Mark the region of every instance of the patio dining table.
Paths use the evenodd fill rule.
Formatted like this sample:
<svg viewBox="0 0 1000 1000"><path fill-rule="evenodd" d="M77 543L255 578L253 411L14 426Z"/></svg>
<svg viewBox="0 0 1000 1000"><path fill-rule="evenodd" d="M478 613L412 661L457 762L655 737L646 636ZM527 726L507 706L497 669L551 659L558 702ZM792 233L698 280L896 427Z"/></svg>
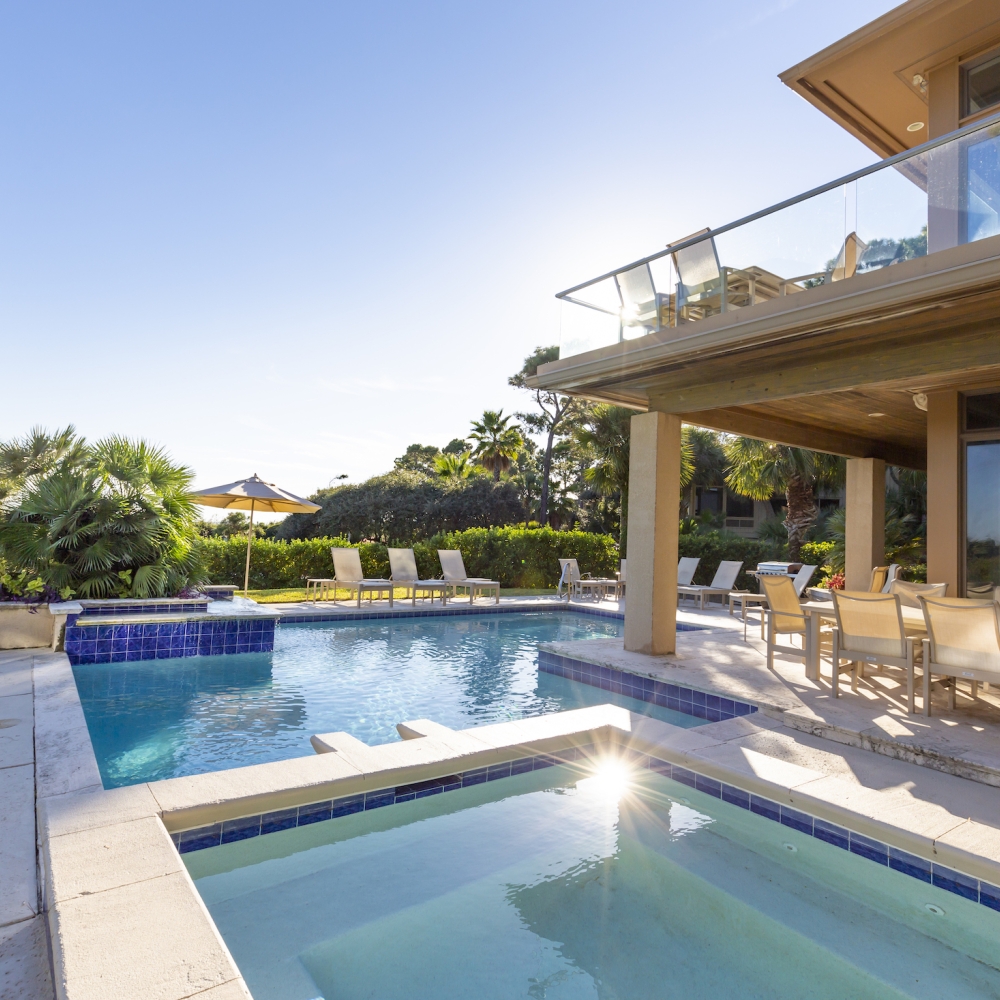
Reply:
<svg viewBox="0 0 1000 1000"><path fill-rule="evenodd" d="M832 602L816 601L808 601L801 604L803 612L807 617L807 627L805 643L806 655L806 678L813 680L820 680L820 632L822 621L836 621L836 612ZM902 604L901 608L904 630L908 636L926 636L926 627L922 610Z"/></svg>

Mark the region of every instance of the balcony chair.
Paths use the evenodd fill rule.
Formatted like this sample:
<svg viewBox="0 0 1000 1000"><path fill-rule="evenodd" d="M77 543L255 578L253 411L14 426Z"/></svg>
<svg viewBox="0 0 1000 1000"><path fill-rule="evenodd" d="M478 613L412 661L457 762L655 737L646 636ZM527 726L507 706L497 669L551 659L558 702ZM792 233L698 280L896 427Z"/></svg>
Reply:
<svg viewBox="0 0 1000 1000"><path fill-rule="evenodd" d="M933 683L947 687L949 696L948 706L951 711L955 708L955 695L958 679L970 680L972 700L978 697L978 682L1000 683L1000 607L994 602L942 597L931 598L920 596L928 635L923 644L923 699L925 716L931 716L931 691ZM948 679L940 682L931 681L935 673Z"/></svg>
<svg viewBox="0 0 1000 1000"><path fill-rule="evenodd" d="M469 578L466 572L462 555L459 550L438 550L438 554L444 579L452 589L452 596L457 596L458 589L468 589L471 605L478 594L484 594L495 593L495 603L499 605L500 593L500 583L486 578Z"/></svg>
<svg viewBox="0 0 1000 1000"><path fill-rule="evenodd" d="M830 282L843 280L854 276L865 252L868 248L867 244L859 238L855 231L846 236L838 255L827 270L798 276L780 281L779 295L784 296L790 293L800 292L805 290L799 283L807 281L817 284L829 284Z"/></svg>
<svg viewBox="0 0 1000 1000"><path fill-rule="evenodd" d="M671 256L678 278L676 300L677 320L686 322L704 318L722 312L722 272L713 238L709 238L675 252ZM689 239L710 232L707 228L684 239Z"/></svg>
<svg viewBox="0 0 1000 1000"><path fill-rule="evenodd" d="M880 668L885 665L902 668L906 675L908 713L914 713L914 639L907 636L898 595L864 592L832 591L837 623L833 631L832 670L832 687L834 697L839 697L839 678L844 669L852 672L851 689L856 692L858 678L863 675L863 665L870 662ZM844 660L848 661L846 668L841 665Z"/></svg>
<svg viewBox="0 0 1000 1000"><path fill-rule="evenodd" d="M650 267L648 263L617 274L616 279L622 303L622 327L640 327L649 332L656 331L673 323L670 296L656 291Z"/></svg>
<svg viewBox="0 0 1000 1000"><path fill-rule="evenodd" d="M440 595L442 604L446 604L450 584L444 580L420 580L413 549L388 548L388 553L390 564L392 581L396 584L401 584L406 588L414 606L419 592L430 597L432 604L435 596Z"/></svg>
<svg viewBox="0 0 1000 1000"><path fill-rule="evenodd" d="M808 618L802 609L791 578L787 576L764 575L759 578L767 603L766 607L762 608L766 629L767 668L773 670L773 653L778 652L808 661ZM780 644L777 640L780 635L791 636L798 634L802 637L802 647Z"/></svg>
<svg viewBox="0 0 1000 1000"><path fill-rule="evenodd" d="M363 594L367 592L370 601L373 594L388 593L389 607L393 607L393 583L389 580L378 578L364 578L358 549L333 546L331 550L334 566L334 587L343 587L357 593L357 604L360 609ZM334 589L334 600L337 595Z"/></svg>
<svg viewBox="0 0 1000 1000"><path fill-rule="evenodd" d="M721 561L712 582L709 586L699 585L678 585L678 600L682 594L698 598L700 609L704 610L706 598L717 595L723 598L723 607L726 598L732 590L743 564L737 561Z"/></svg>

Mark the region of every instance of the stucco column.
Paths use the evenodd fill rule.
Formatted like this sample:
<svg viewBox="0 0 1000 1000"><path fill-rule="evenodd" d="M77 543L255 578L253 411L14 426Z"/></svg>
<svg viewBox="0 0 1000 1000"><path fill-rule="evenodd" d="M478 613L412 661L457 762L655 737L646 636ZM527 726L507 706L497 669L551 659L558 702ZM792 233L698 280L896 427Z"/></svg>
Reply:
<svg viewBox="0 0 1000 1000"><path fill-rule="evenodd" d="M626 602L624 646L626 650L652 654L674 653L676 645L677 570L681 453L681 421L677 416L656 411L632 416L631 427L628 514L628 588Z"/></svg>
<svg viewBox="0 0 1000 1000"><path fill-rule="evenodd" d="M882 459L847 459L845 565L845 589L849 591L868 591L873 567L884 564L885 554L885 498L886 478L885 463Z"/></svg>
<svg viewBox="0 0 1000 1000"><path fill-rule="evenodd" d="M958 391L948 390L928 393L927 428L927 582L948 584L948 596L960 596L961 540L961 473L960 400Z"/></svg>

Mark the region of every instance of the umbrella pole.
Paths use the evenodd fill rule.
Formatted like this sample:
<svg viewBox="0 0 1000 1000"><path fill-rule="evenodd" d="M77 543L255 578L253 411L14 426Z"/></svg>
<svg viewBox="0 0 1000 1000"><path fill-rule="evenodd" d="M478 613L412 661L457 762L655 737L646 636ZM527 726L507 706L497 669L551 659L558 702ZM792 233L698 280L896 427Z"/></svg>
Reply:
<svg viewBox="0 0 1000 1000"><path fill-rule="evenodd" d="M245 569L244 596L248 598L248 586L251 554L251 550L253 535L253 527L254 505L255 501L251 498L250 518L248 534L247 551Z"/></svg>

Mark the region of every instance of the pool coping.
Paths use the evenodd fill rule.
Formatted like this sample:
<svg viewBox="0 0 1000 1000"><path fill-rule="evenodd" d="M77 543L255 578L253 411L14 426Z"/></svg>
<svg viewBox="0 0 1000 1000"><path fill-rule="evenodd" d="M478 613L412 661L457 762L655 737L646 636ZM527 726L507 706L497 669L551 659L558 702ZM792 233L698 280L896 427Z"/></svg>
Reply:
<svg viewBox="0 0 1000 1000"><path fill-rule="evenodd" d="M70 663L64 654L37 651L34 667L39 865L58 997L106 997L108 969L128 967L130 995L155 995L163 1000L227 1000L250 995L177 850L183 832L292 808L310 822L311 806L329 801L332 822L335 801L393 788L414 786L484 767L502 775L504 765L530 757L561 759L569 752L605 746L659 761L684 776L729 787L778 807L772 818L810 816L814 831L826 824L848 831L847 843L884 845L886 854L926 874L926 866L968 893L973 879L991 900L1000 880L1000 830L934 806L903 811L888 795L768 757L764 773L723 757L734 740L783 726L762 712L684 729L609 704L467 730L451 730L423 719L398 725L405 741L370 748L346 734L326 734L328 753L109 790L103 789ZM561 609L617 618L621 614L576 604L539 602L504 607L500 613ZM112 872L93 864L110 845L116 850ZM138 965L131 960L138 942L150 960ZM378 617L432 617L419 610ZM470 614L465 607L445 610L448 615ZM184 928L181 939L164 929ZM497 613L492 606L472 613ZM350 620L339 614L328 620Z"/></svg>
<svg viewBox="0 0 1000 1000"><path fill-rule="evenodd" d="M609 749L671 771L671 777L710 794L728 789L726 801L743 795L750 810L798 830L808 819L813 831L847 830L846 848L865 857L864 850L912 867L960 896L975 891L988 907L1000 882L1000 831L933 806L903 813L886 793L862 789L845 781L776 760L755 770L716 753L734 741L781 725L760 714L684 729L609 704L466 730L453 730L422 720L401 725L405 740L370 748L346 734L326 734L329 753L110 790L88 788L39 798L40 847L58 996L76 999L107 996L107 967L130 963L140 937L144 962L129 968L132 995L154 995L169 1000L204 995L206 1000L249 996L238 970L202 902L171 837L212 825L236 820L291 809L309 821L311 805L328 802L333 823L333 803L390 788L410 787L483 768L506 777L527 758L577 759ZM110 844L114 864L100 863ZM192 977L205 988L192 990Z"/></svg>

